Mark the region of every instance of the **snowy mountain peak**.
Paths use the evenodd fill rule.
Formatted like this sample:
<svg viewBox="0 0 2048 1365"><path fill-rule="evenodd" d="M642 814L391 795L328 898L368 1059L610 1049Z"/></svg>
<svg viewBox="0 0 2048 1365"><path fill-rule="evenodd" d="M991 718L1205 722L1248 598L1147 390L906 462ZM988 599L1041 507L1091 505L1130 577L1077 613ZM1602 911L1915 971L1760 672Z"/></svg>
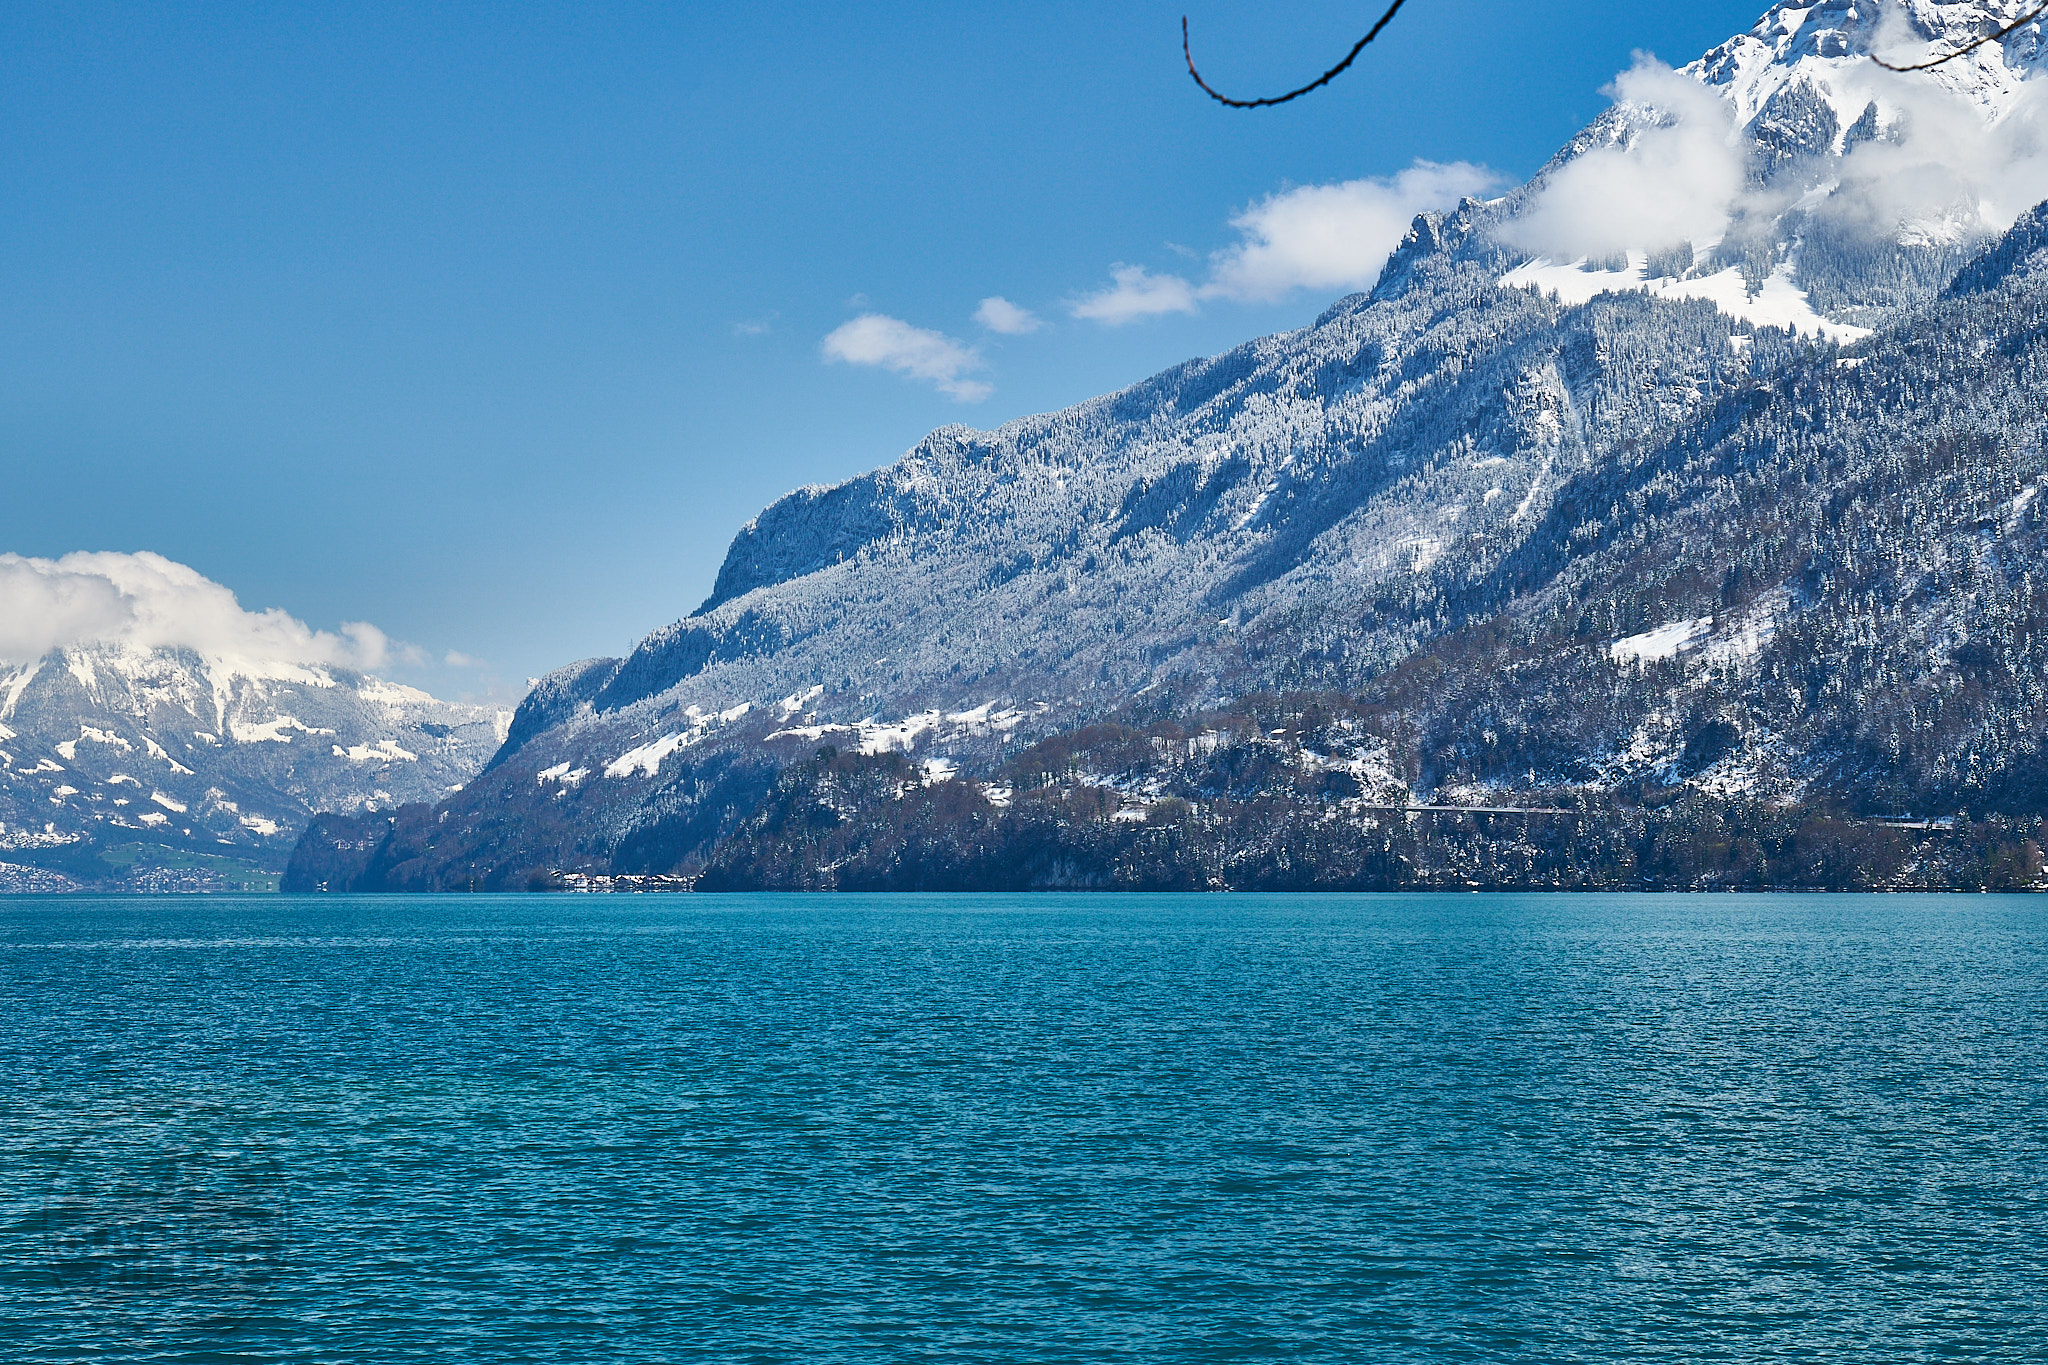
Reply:
<svg viewBox="0 0 2048 1365"><path fill-rule="evenodd" d="M1828 104L1837 122L1833 151L1843 151L1843 141L1874 100L1885 115L1910 102L1914 89L1944 91L1991 123L2008 116L2021 98L2023 83L2048 64L2047 20L2036 18L2008 35L1925 72L1891 73L1868 59L1873 55L1903 66L1951 53L2016 21L2031 5L2031 0L1966 0L1962 3L1904 0L1781 0L1747 33L1722 44L1684 70L1728 98L1741 125L1752 126L1785 91L1807 87Z"/></svg>
<svg viewBox="0 0 2048 1365"><path fill-rule="evenodd" d="M2040 18L1964 52L2019 19L2033 0L1788 0L1772 7L1754 27L1676 72L1646 57L1614 83L1615 103L1506 204L1494 238L1524 256L1499 282L1539 288L1568 303L1626 290L1677 300L1707 299L1731 318L1848 342L1864 335L1893 309L1930 296L1973 250L2048 196L2048 47ZM1951 53L1956 59L1923 71L1893 71L1872 58L1906 66Z"/></svg>
<svg viewBox="0 0 2048 1365"><path fill-rule="evenodd" d="M356 809L435 799L472 778L506 734L509 712L440 701L423 692L333 664L251 659L118 641L69 644L21 664L0 663L0 891L22 888L20 862L53 858L74 881L146 889L245 885L232 870L275 866L314 809Z"/></svg>

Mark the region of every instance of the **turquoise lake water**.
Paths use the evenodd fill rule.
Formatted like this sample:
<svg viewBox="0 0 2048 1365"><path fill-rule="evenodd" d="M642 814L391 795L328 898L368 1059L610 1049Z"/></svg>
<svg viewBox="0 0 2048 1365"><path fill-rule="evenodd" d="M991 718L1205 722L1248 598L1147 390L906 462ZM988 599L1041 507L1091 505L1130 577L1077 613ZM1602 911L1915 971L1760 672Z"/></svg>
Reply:
<svg viewBox="0 0 2048 1365"><path fill-rule="evenodd" d="M636 897L0 899L1 1358L22 1361L1887 1361L2048 1357L2048 900L1991 897L1467 896L1323 897Z"/></svg>

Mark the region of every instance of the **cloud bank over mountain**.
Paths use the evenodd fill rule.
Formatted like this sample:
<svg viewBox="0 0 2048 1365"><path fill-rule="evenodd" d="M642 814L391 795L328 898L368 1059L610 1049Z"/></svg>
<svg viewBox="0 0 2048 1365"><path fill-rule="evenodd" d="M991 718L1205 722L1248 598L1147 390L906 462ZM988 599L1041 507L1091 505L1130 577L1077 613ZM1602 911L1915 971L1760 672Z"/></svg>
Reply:
<svg viewBox="0 0 2048 1365"><path fill-rule="evenodd" d="M252 612L242 607L230 589L156 553L76 552L55 560L0 553L0 661L24 663L59 648L88 644L119 644L141 649L190 649L204 656L375 669L392 660L393 646L382 630L366 622L345 622L337 633L314 629L278 608Z"/></svg>
<svg viewBox="0 0 2048 1365"><path fill-rule="evenodd" d="M1213 257L1210 281L1201 291L1203 296L1253 302L1275 301L1296 289L1339 290L1369 288L1418 213L1450 207L1493 186L1499 178L1483 168L1466 163L1439 164L1420 161L1390 179L1364 178L1333 184L1303 186L1272 194L1231 218L1243 240Z"/></svg>
<svg viewBox="0 0 2048 1365"><path fill-rule="evenodd" d="M1510 244L1559 262L1670 248L1686 241L1702 247L1803 205L1821 218L1877 241L1954 241L2003 231L2048 194L2048 80L2001 83L1959 74L1956 85L1889 71L1858 55L1814 60L1798 76L1773 85L1755 78L1738 52L1676 71L1646 54L1604 90L1613 98L1614 142L1589 148L1552 171L1501 235ZM1924 58L1926 43L1889 34L1875 44L1903 61ZM1756 133L1778 136L1779 165L1757 160Z"/></svg>
<svg viewBox="0 0 2048 1365"><path fill-rule="evenodd" d="M1396 176L1290 188L1268 195L1231 218L1241 240L1211 256L1209 278L1200 284L1176 274L1152 274L1142 266L1120 263L1111 268L1112 284L1078 298L1070 310L1075 317L1115 325L1167 314L1196 312L1204 299L1257 303L1275 302L1298 289L1351 290L1369 288L1417 214L1447 208L1494 185L1499 178L1485 168L1462 162L1446 164L1419 161Z"/></svg>
<svg viewBox="0 0 2048 1365"><path fill-rule="evenodd" d="M2018 99L1993 122L1961 96L1872 67L1861 74L1871 100L1890 116L1885 135L1861 143L1847 155L1831 205L1839 215L1853 216L1874 235L1950 221L1981 231L2003 231L2048 194L2048 82L2034 80L2021 85Z"/></svg>
<svg viewBox="0 0 2048 1365"><path fill-rule="evenodd" d="M1646 56L1605 90L1622 106L1634 106L1651 125L1630 142L1595 148L1565 164L1550 177L1527 212L1505 226L1502 235L1517 246L1557 259L1597 256L1634 249L1657 250L1685 241L1706 242L1723 237L1745 184L1745 160L1735 141L1734 109L1700 82Z"/></svg>

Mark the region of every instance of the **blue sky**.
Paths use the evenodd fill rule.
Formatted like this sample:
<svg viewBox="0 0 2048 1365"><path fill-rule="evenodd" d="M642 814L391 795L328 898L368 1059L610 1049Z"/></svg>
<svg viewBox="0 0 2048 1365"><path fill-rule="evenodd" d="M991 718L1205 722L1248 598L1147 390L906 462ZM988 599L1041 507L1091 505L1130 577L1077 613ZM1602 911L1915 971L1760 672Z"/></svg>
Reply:
<svg viewBox="0 0 2048 1365"><path fill-rule="evenodd" d="M1380 5L1179 0L1128 4L23 5L0 10L0 166L11 210L0 218L0 449L6 453L0 549L46 558L78 550L153 550L323 630L365 619L437 661L389 671L452 695L519 688L526 676L582 656L618 652L701 601L736 526L783 491L886 464L936 424L990 425L1117 388L1180 360L1310 320L1342 287L1232 286L1233 217L1288 188L1400 175L1420 158L1523 179L1606 103L1598 91L1643 48L1677 64L1754 22L1763 0L1675 5L1411 0L1383 39L1329 89L1279 110L1231 112L1202 97L1180 66L1178 18L1186 10L1206 76L1227 90L1266 94L1317 73L1354 41ZM1073 314L1123 266L1209 288L1185 310L1114 324ZM1037 330L992 330L975 316L991 296L1032 314ZM857 361L892 357L924 377Z"/></svg>

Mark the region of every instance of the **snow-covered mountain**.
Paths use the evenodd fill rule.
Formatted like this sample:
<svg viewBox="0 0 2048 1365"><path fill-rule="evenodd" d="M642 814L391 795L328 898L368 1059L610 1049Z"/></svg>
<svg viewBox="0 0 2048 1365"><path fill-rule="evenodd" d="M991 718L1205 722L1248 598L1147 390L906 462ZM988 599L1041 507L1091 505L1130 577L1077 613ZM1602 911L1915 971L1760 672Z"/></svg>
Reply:
<svg viewBox="0 0 2048 1365"><path fill-rule="evenodd" d="M1732 104L1735 117L1770 152L1827 150L1839 154L1855 143L1848 135L1874 101L1879 107L1871 132L1881 136L1924 100L1913 92L1925 86L1956 98L1989 125L2011 114L2022 101L2024 83L2048 65L2041 20L1922 73L1898 73L1875 67L1864 58L1873 53L1900 67L1952 53L2011 24L2035 6L2035 0L1817 0L1813 4L1789 0L1773 6L1749 33L1732 38L1684 69ZM1830 110L1837 129L1832 137L1776 141L1783 126L1765 112L1807 105L1809 95Z"/></svg>
<svg viewBox="0 0 2048 1365"><path fill-rule="evenodd" d="M582 665L547 680L519 734L584 702L609 715L660 697L656 710L719 712L821 687L826 714L1033 697L1083 710L1178 673L1237 676L1247 636L1291 616L1332 617L1334 603L1390 593L1414 602L1326 639L1327 650L1370 666L1405 651L1428 624L1429 583L1482 570L1513 546L1566 474L1748 382L1752 333L1771 326L1848 344L1899 305L1929 297L1972 249L2048 192L2048 184L1998 219L1985 201L1968 221L1948 213L1969 159L2002 155L2007 180L2032 171L2032 143L1984 143L2003 124L2031 121L2043 40L2039 21L1936 72L1895 76L1864 56L1879 38L1909 56L1956 46L2017 14L2018 2L1912 5L1886 24L1873 0L1776 5L1752 32L1637 90L1616 105L1530 184L1503 199L1420 222L1371 295L1343 300L1309 328L1183 366L1121 393L988 432L942 428L895 464L835 487L799 489L741 529L707 603L615 664ZM1521 245L1534 221L1558 232L1559 204L1583 189L1604 230L1617 215L1602 194L1658 191L1703 173L1696 151L1739 167L1726 199L1697 205L1700 221L1729 235L1631 243L1609 260L1550 260ZM1922 173L1923 198L1876 201L1858 176L1876 147L1889 174ZM1692 138L1662 149L1643 145L1660 133ZM1638 215L1644 233L1685 223ZM1637 308L1632 292L1684 307ZM1568 172L1605 164L1583 187ZM1697 101L1726 106L1718 126ZM1961 110L1971 126L1932 125Z"/></svg>
<svg viewBox="0 0 2048 1365"><path fill-rule="evenodd" d="M25 663L0 664L0 888L44 886L51 874L22 870L32 863L83 883L154 886L236 884L279 866L313 811L375 808L443 798L475 775L504 736L511 712L451 703L337 664L135 643L132 639L65 644ZM131 610L114 618L131 634L161 629L206 588L226 603L208 622L217 636L259 646L290 618L243 614L217 586L155 557L100 556L122 581ZM31 628L40 604L29 595L38 583L57 578L98 587L111 581L94 566L11 559L13 629Z"/></svg>
<svg viewBox="0 0 2048 1365"><path fill-rule="evenodd" d="M1678 72L1646 64L1619 79L1616 104L1519 190L1419 219L1370 292L1338 301L1309 327L1187 364L1111 396L985 432L946 427L894 464L837 486L793 492L740 530L708 601L619 660L586 661L545 678L522 707L489 773L447 803L405 859L413 884L499 883L539 866L661 872L729 837L740 790L819 746L914 754L928 774L993 773L1030 742L1109 716L1187 714L1263 690L1349 691L1432 666L1448 696L1478 686L1465 633L1491 619L1533 632L1561 629L1611 691L1647 664L1675 671L1851 645L1780 626L1831 597L1818 539L1804 563L1763 561L1781 506L1823 518L1907 496L1882 474L1909 436L1983 450L1957 509L2009 504L2040 471L2040 413L2024 384L1981 413L1965 397L2034 353L2023 321L2040 296L2027 272L1950 302L1940 292L2048 191L2040 131L2042 25L2037 22L1936 71L1898 76L1868 60L1873 47L1897 63L1956 48L2018 15L2018 0L1881 10L1868 0L1776 5L1755 28ZM1415 797L1462 782L1587 783L1624 771L1697 778L1658 746L1690 744L1685 714L1619 720L1516 773L1442 758L1421 712L1354 743L1408 751L1389 768ZM1791 405L1743 438L1794 465L1797 486L1726 503L1736 473L1692 460L1769 404ZM1855 742L1811 719L1748 779L1795 794L1821 790ZM1749 524L1727 545L1700 531L1647 581L1628 577L1656 558L1629 538L1714 499ZM1969 338L1978 380L1926 369L1919 330ZM1974 628L1976 606L1941 596L1928 640ZM1804 421L1838 392L1863 395L1838 430ZM1975 511L1943 553L1978 555ZM2037 219L2001 248L2030 261ZM1534 754L1479 722L1491 751ZM2013 543L2004 564L2022 575L2037 547ZM1955 411L1920 412L1937 390ZM1925 425L1970 420L1967 436Z"/></svg>
<svg viewBox="0 0 2048 1365"><path fill-rule="evenodd" d="M2029 6L2018 0L1941 4L1920 0L1823 0L1775 5L1756 26L1675 73L1645 63L1617 80L1617 102L1500 208L1493 234L1532 257L1506 276L1506 283L1541 287L1572 303L1624 287L1671 299L1701 298L1734 317L1852 342L1897 307L1926 296L1976 243L2007 228L2048 191L2048 83L2033 80L2048 62L2040 19L1928 71L1895 72L1870 59L1873 52L1900 66L1958 50L2016 20Z"/></svg>

